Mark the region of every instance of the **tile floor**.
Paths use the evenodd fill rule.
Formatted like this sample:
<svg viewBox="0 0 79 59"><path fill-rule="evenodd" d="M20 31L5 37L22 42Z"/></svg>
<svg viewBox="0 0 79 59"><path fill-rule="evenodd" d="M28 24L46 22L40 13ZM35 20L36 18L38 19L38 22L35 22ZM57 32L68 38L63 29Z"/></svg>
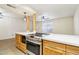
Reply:
<svg viewBox="0 0 79 59"><path fill-rule="evenodd" d="M24 55L24 53L17 49L15 45L15 39L8 39L4 40L0 40L0 55Z"/></svg>

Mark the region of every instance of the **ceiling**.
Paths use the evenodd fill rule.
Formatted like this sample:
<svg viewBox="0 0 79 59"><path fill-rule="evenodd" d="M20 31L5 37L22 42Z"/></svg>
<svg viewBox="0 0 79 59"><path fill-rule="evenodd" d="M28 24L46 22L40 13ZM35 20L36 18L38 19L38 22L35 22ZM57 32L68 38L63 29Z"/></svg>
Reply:
<svg viewBox="0 0 79 59"><path fill-rule="evenodd" d="M62 17L69 16L73 16L76 10L79 5L79 4L28 4L30 5L26 5L24 6L28 6L35 10L36 10L39 15L46 15L53 18Z"/></svg>
<svg viewBox="0 0 79 59"><path fill-rule="evenodd" d="M24 11L25 12L29 15L31 15L35 13L37 13L38 16L46 16L51 18L55 18L69 16L73 16L76 10L79 5L77 4L10 4L16 8L12 8L8 6L5 4L0 4L0 8L4 9L5 11L11 13L16 16L21 17L25 16L24 15Z"/></svg>
<svg viewBox="0 0 79 59"><path fill-rule="evenodd" d="M19 4L0 4L0 12L2 12L4 15L6 13L14 15L12 16L20 17L21 18L25 16L24 12L26 12L26 15L31 15L37 12L34 11L34 10L27 6L23 6ZM9 6L8 7L8 5L9 5ZM3 10L1 10L1 9L2 9Z"/></svg>

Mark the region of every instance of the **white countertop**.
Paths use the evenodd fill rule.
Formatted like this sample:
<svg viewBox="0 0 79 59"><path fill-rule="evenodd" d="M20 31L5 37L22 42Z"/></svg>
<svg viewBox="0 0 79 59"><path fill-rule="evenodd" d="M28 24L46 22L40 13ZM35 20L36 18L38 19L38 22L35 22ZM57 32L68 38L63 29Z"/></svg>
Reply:
<svg viewBox="0 0 79 59"><path fill-rule="evenodd" d="M25 35L25 36L29 34L33 34L37 32L18 32L15 34L18 34Z"/></svg>
<svg viewBox="0 0 79 59"><path fill-rule="evenodd" d="M72 45L77 46L79 46L79 35L70 35L58 34L49 34L51 35L46 35L45 37L45 34L42 38L42 39L47 40L48 40L61 43ZM15 34L18 34L25 35L25 36L29 34L33 34L37 32L18 32Z"/></svg>
<svg viewBox="0 0 79 59"><path fill-rule="evenodd" d="M77 46L79 46L79 35L70 35L58 34L50 34L50 35L42 37L42 39L44 39L57 42L67 44Z"/></svg>

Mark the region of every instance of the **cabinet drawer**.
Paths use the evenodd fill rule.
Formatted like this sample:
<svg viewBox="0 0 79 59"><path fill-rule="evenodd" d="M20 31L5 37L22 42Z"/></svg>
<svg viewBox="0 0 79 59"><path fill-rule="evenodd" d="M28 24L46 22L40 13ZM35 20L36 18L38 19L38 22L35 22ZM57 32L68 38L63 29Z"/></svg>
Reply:
<svg viewBox="0 0 79 59"><path fill-rule="evenodd" d="M18 44L17 42L16 47L19 48L20 46L19 42Z"/></svg>
<svg viewBox="0 0 79 59"><path fill-rule="evenodd" d="M21 46L26 47L26 44L22 43L20 43Z"/></svg>
<svg viewBox="0 0 79 59"><path fill-rule="evenodd" d="M18 34L16 34L16 44L18 41L19 43L22 38L22 36Z"/></svg>
<svg viewBox="0 0 79 59"><path fill-rule="evenodd" d="M66 54L68 52L74 54L75 55L79 55L79 47L68 45L66 47L66 52L67 50Z"/></svg>
<svg viewBox="0 0 79 59"><path fill-rule="evenodd" d="M48 46L52 47L65 51L65 45L60 43L55 42L46 40L44 40L43 43L44 46Z"/></svg>
<svg viewBox="0 0 79 59"><path fill-rule="evenodd" d="M20 46L20 50L26 53L26 47L25 47L21 45Z"/></svg>
<svg viewBox="0 0 79 59"><path fill-rule="evenodd" d="M43 55L64 55L65 53L65 52L60 50L48 47L43 47Z"/></svg>
<svg viewBox="0 0 79 59"><path fill-rule="evenodd" d="M27 49L26 50L27 46L26 45L22 45L19 43L15 45L17 46L16 47L21 50L21 51L25 53Z"/></svg>

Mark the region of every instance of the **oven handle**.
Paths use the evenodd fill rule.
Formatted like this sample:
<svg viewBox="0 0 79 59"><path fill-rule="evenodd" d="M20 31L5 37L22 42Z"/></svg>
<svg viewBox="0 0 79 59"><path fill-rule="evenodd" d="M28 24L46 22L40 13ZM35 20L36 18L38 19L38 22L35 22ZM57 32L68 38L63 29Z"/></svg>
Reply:
<svg viewBox="0 0 79 59"><path fill-rule="evenodd" d="M30 44L33 46L39 46L41 45L31 42L28 41L25 43Z"/></svg>

